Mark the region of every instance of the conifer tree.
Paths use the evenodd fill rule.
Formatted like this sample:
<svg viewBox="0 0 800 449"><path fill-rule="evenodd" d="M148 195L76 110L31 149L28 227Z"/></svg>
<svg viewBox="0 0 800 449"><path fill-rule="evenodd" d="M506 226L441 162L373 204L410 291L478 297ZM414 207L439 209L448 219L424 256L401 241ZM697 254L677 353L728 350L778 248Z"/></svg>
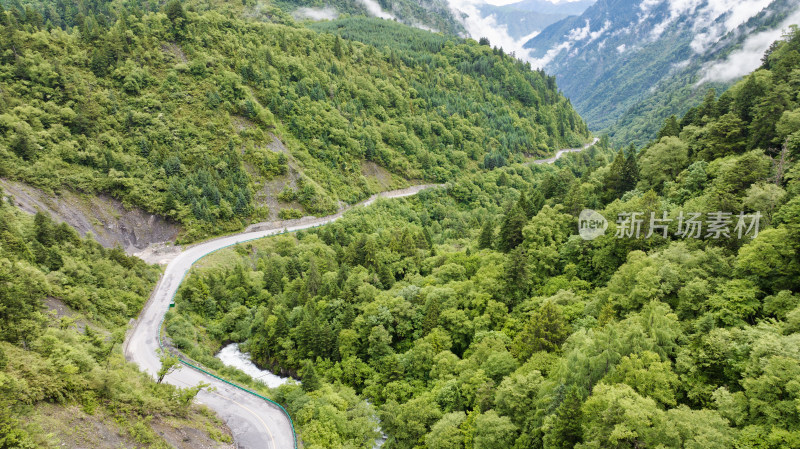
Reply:
<svg viewBox="0 0 800 449"><path fill-rule="evenodd" d="M337 58L341 58L343 53L342 49L341 40L338 35L335 35L334 47L333 48L334 56Z"/></svg>
<svg viewBox="0 0 800 449"><path fill-rule="evenodd" d="M659 131L658 136L659 139L663 137L670 136L677 137L680 132L680 126L677 118L673 113L669 118L665 120L665 123L661 130Z"/></svg>
<svg viewBox="0 0 800 449"><path fill-rule="evenodd" d="M301 373L301 386L304 391L309 392L314 391L320 388L321 384L319 377L313 364L310 360L306 360Z"/></svg>
<svg viewBox="0 0 800 449"><path fill-rule="evenodd" d="M638 164L636 158L636 149L633 143L631 144L625 158L625 162L623 171L622 184L623 192L634 189L640 178Z"/></svg>
<svg viewBox="0 0 800 449"><path fill-rule="evenodd" d="M611 165L605 182L606 186L605 199L609 202L614 199L619 198L624 191L624 185L623 178L625 170L626 159L622 150L617 152Z"/></svg>
<svg viewBox="0 0 800 449"><path fill-rule="evenodd" d="M34 216L34 223L35 237L43 246L48 247L53 245L55 241L54 236L55 233L53 224L49 216L40 211Z"/></svg>
<svg viewBox="0 0 800 449"><path fill-rule="evenodd" d="M505 215L502 222L499 235L498 247L501 251L508 252L517 247L523 241L522 230L527 223L527 216L518 204L510 208Z"/></svg>
<svg viewBox="0 0 800 449"><path fill-rule="evenodd" d="M481 231L478 244L480 249L488 249L492 248L494 239L494 223L492 218L487 218L485 221Z"/></svg>
<svg viewBox="0 0 800 449"><path fill-rule="evenodd" d="M531 278L527 255L522 247L511 250L506 263L504 276L506 295L505 301L508 305L513 306L526 298L530 291L530 280Z"/></svg>
<svg viewBox="0 0 800 449"><path fill-rule="evenodd" d="M529 219L538 214L544 205L545 201L544 195L538 190L532 190L528 203L530 208L526 213Z"/></svg>
<svg viewBox="0 0 800 449"><path fill-rule="evenodd" d="M748 123L752 120L753 114L753 110L758 100L764 93L764 89L757 81L753 73L746 78L746 80L739 90L734 102L735 109L739 116L744 122Z"/></svg>
<svg viewBox="0 0 800 449"><path fill-rule="evenodd" d="M709 88L707 92L701 105L699 113L699 118L703 120L710 120L717 117L716 100L716 90L713 88Z"/></svg>
<svg viewBox="0 0 800 449"><path fill-rule="evenodd" d="M572 448L582 441L582 399L577 387L571 387L566 394L563 400L552 417L544 438L544 446L548 448L559 449L567 449Z"/></svg>
<svg viewBox="0 0 800 449"><path fill-rule="evenodd" d="M178 27L182 27L183 23L186 19L186 15L180 0L172 0L166 5L165 12L168 18L173 24L173 26Z"/></svg>

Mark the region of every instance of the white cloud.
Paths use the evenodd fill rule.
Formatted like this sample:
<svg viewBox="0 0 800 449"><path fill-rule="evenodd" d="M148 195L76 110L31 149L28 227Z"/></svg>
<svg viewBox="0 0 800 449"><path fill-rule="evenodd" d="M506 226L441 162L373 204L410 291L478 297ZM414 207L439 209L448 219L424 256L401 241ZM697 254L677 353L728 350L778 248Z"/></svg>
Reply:
<svg viewBox="0 0 800 449"><path fill-rule="evenodd" d="M616 49L619 54L624 53L626 49L626 45L624 44L622 44L618 46L617 45Z"/></svg>
<svg viewBox="0 0 800 449"><path fill-rule="evenodd" d="M478 8L479 0L448 0L450 8L461 21L469 36L477 40L483 37L489 39L491 45L503 48L507 53L513 53L519 60L534 62L531 49L523 48L526 42L536 36L539 32L534 32L515 40L509 33L506 25L498 23L495 14L483 17Z"/></svg>
<svg viewBox="0 0 800 449"><path fill-rule="evenodd" d="M367 10L370 14L376 17L392 20L396 18L394 15L388 12L384 11L378 3L374 0L359 0L362 4Z"/></svg>
<svg viewBox="0 0 800 449"><path fill-rule="evenodd" d="M440 31L436 29L418 22L414 22L411 26L423 30L436 33L436 32Z"/></svg>
<svg viewBox="0 0 800 449"><path fill-rule="evenodd" d="M545 55L541 58L532 58L530 62L533 68L540 68L544 67L548 64L560 53L565 50L569 50L571 43L567 41L553 47L547 51Z"/></svg>
<svg viewBox="0 0 800 449"><path fill-rule="evenodd" d="M710 15L718 17L727 12L731 13L725 18L724 23L727 32L732 30L742 24L768 6L774 0L712 0L705 9Z"/></svg>
<svg viewBox="0 0 800 449"><path fill-rule="evenodd" d="M569 31L567 38L572 41L577 41L582 40L588 37L590 33L590 25L589 20L585 20L585 27L581 28L577 28Z"/></svg>
<svg viewBox="0 0 800 449"><path fill-rule="evenodd" d="M656 6L662 3L663 3L664 0L644 0L640 3L639 7L642 12L646 14L650 11Z"/></svg>
<svg viewBox="0 0 800 449"><path fill-rule="evenodd" d="M691 47L694 52L700 54L705 52L713 43L717 41L725 34L733 30L766 7L770 4L772 0L710 0L708 4L698 10L694 28L698 32L692 42ZM713 23L724 14L728 15L719 23ZM701 33L700 29L709 24L707 29Z"/></svg>
<svg viewBox="0 0 800 449"><path fill-rule="evenodd" d="M573 50L568 54L573 56L578 54L579 49L574 47L579 43L587 44L592 42L602 36L610 28L611 24L609 21L606 21L601 29L595 31L591 31L591 25L587 19L584 27L573 29L567 34L566 40L548 50L544 56L540 58L529 59L533 68L542 68L551 62L559 54L563 51L568 51Z"/></svg>
<svg viewBox="0 0 800 449"><path fill-rule="evenodd" d="M675 63L671 65L671 70L678 70L682 69L686 67L690 64L691 60L692 59L688 59Z"/></svg>
<svg viewBox="0 0 800 449"><path fill-rule="evenodd" d="M601 36L607 31L608 31L611 26L611 22L607 20L604 23L603 27L601 27L601 29L594 32L590 32L589 36L590 38L588 42L587 43L593 42L595 40Z"/></svg>
<svg viewBox="0 0 800 449"><path fill-rule="evenodd" d="M675 19L671 17L663 22L658 24L653 27L650 34L650 38L654 40L660 37L665 30Z"/></svg>
<svg viewBox="0 0 800 449"><path fill-rule="evenodd" d="M690 47L694 53L700 54L705 52L709 47L720 39L725 33L723 30L723 24L713 24L704 31L697 33L690 44Z"/></svg>
<svg viewBox="0 0 800 449"><path fill-rule="evenodd" d="M521 0L485 0L487 1L473 2L476 3L487 3L493 5L499 6L506 5L519 2ZM569 3L580 1L581 0L549 0L549 2L554 4Z"/></svg>
<svg viewBox="0 0 800 449"><path fill-rule="evenodd" d="M704 74L698 84L709 81L730 81L746 75L756 69L761 63L761 58L772 42L780 38L789 25L800 22L800 11L795 11L775 29L752 34L745 41L742 48L731 53L725 60L706 66L703 72Z"/></svg>
<svg viewBox="0 0 800 449"><path fill-rule="evenodd" d="M772 0L642 0L639 4L639 25L643 24L659 6L665 5L669 14L662 22L645 31L649 33L651 39L657 39L670 24L682 17L691 17L694 36L691 47L695 53L701 54L726 33L736 28L770 4ZM587 44L600 38L608 31L611 25L608 21L598 30L592 31L588 21L582 26L569 31L564 40L551 48L540 58L532 58L533 51L522 47L532 36L515 39L510 36L505 25L499 24L494 16L482 17L477 6L485 2L497 5L513 3L520 0L448 0L449 6L462 21L469 36L478 39L482 37L488 38L493 46L498 46L537 67L547 66L559 53L577 54L581 43ZM614 31L614 35L632 31L632 27ZM632 50L627 46L621 46L616 48L619 53ZM550 0L554 3L578 0ZM374 2L374 0L359 0L363 2ZM717 23L718 18L725 17Z"/></svg>
<svg viewBox="0 0 800 449"><path fill-rule="evenodd" d="M293 16L298 19L325 20L332 20L338 18L338 13L335 8L329 6L324 8L312 8L306 7L297 9L293 12Z"/></svg>
<svg viewBox="0 0 800 449"><path fill-rule="evenodd" d="M693 22L692 29L696 34L691 44L692 50L696 53L703 53L715 42L726 33L734 29L769 5L774 0L644 0L640 3L639 26L651 17L651 12L658 6L667 3L669 15L660 23L653 26L649 33L651 39L658 39L667 27L681 17L691 17ZM726 17L718 23L715 22L724 15Z"/></svg>
<svg viewBox="0 0 800 449"><path fill-rule="evenodd" d="M591 30L591 26L589 20L586 20L584 27L571 30L567 36L568 40L574 42L582 41L588 39L587 43L594 41L609 29L611 25L610 21L605 21L602 28L593 32Z"/></svg>
<svg viewBox="0 0 800 449"><path fill-rule="evenodd" d="M652 39L657 39L669 25L681 16L692 12L701 4L702 0L668 0L669 8L669 16L661 23L654 26L650 34ZM718 0L709 0L709 2L720 1Z"/></svg>
<svg viewBox="0 0 800 449"><path fill-rule="evenodd" d="M539 33L540 35L540 31L533 31L533 32L521 38L520 39L521 42L525 43L531 39L532 39L538 35Z"/></svg>

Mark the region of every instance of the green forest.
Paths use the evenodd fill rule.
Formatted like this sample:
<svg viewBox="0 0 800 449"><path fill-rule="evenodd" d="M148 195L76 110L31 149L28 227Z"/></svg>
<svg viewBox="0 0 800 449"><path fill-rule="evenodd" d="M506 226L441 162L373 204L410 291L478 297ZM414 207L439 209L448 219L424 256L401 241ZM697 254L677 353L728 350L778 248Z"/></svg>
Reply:
<svg viewBox="0 0 800 449"><path fill-rule="evenodd" d="M325 215L336 211L341 203L354 203L374 193L361 168L371 161L404 181L445 182L466 171L495 167L587 141L587 126L557 89L554 79L485 44L440 36L416 39L402 48L388 49L305 29L276 7L264 20L247 20L234 7L218 8L203 2L172 2L162 9L153 8L154 2L117 0L109 2L46 2L24 6L18 1L0 3L0 38L4 43L0 57L0 174L54 193L62 189L109 194L122 202L173 219L183 226L182 240L191 241L242 228L247 223L264 219L270 210L258 196L264 183L298 171L297 185L282 198L298 202L307 214ZM354 35L370 35L377 19L344 20L340 25ZM276 151L268 145L277 136L289 151Z"/></svg>
<svg viewBox="0 0 800 449"><path fill-rule="evenodd" d="M121 435L141 447L172 448L151 426L154 418L188 428L200 427L222 442L231 438L219 429L221 421L208 411L190 405L199 388L180 389L164 384L158 384L124 359L121 348L128 321L136 316L152 290L160 273L159 269L125 254L121 249L105 249L91 239L81 239L70 226L55 223L43 214L27 215L8 203L5 194L0 192L0 336L0 447L30 449L62 446L62 438L70 438L72 429L61 427L43 429L39 422L43 418L36 407L46 402L62 407L76 406L84 419L111 420ZM70 313L59 313L53 303L62 304Z"/></svg>
<svg viewBox="0 0 800 449"><path fill-rule="evenodd" d="M319 229L262 240L231 249L215 263L203 264L183 284L166 328L175 344L195 359L215 365L213 354L225 342L241 342L257 364L302 380L302 384L281 385L275 394L296 420L305 447L372 447L376 424L388 435L387 448L642 448L646 447L783 448L800 446L800 305L797 288L800 272L800 173L793 161L800 151L799 33L796 29L771 48L762 67L717 98L714 92L682 118L670 117L656 139L644 147L611 148L605 138L590 150L568 156L549 167L518 163L493 170L464 174L443 188L424 191L413 199L382 201ZM759 212L762 216L758 235L679 237L676 219L663 237L617 238L617 216L629 210L676 218L683 211ZM610 221L606 235L590 241L579 238L576 217L584 207L597 210Z"/></svg>
<svg viewBox="0 0 800 449"><path fill-rule="evenodd" d="M678 448L778 449L800 447L800 153L800 29L794 27L765 53L760 68L726 89L708 90L688 113L655 124L649 109L594 145L542 166L531 161L590 141L593 136L550 76L488 44L363 16L364 4L345 1L175 0L0 0L0 177L28 184L54 196L67 190L84 195L106 195L181 225L180 244L238 231L254 221L334 213L377 192L376 171L394 187L426 183L439 185L404 199L383 200L351 210L332 224L237 245L204 258L185 278L163 325L170 344L202 366L272 398L287 409L304 448L370 448L385 434L385 449ZM123 358L124 337L158 282L163 269L93 240L43 213L25 214L0 190L0 448L68 447L66 420L54 429L44 406L109 423L126 446L172 448L162 430L193 428L220 444L233 443L227 429L212 411L191 403L202 387L180 389L160 382L175 359L168 357L157 381ZM299 380L271 390L214 357L218 349L235 341L260 367ZM579 216L589 208L608 220L606 232L593 240L581 238ZM338 7L338 20L299 23L291 16L297 7ZM401 1L390 7L409 23L442 3ZM452 16L435 16L426 24L451 34L457 25ZM692 214L703 215L702 232L689 232ZM267 185L283 186L274 203L267 203ZM683 109L686 86L674 86ZM657 139L639 141L658 128ZM637 213L643 232L633 233Z"/></svg>

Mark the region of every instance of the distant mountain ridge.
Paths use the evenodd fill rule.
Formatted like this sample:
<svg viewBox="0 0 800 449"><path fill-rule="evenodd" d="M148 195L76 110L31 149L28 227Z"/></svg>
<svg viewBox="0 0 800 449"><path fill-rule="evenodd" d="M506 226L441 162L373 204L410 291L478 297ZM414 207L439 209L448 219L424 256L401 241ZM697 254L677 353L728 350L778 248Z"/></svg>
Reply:
<svg viewBox="0 0 800 449"><path fill-rule="evenodd" d="M691 4L667 0L600 0L579 16L568 17L550 26L526 43L538 65L556 76L560 87L592 128L643 140L654 137L665 116L682 113L701 98L707 87L726 88L736 77L719 76L709 77L704 76L710 65L720 61L733 51L746 46L748 37L757 32L776 29L785 24L786 18L797 10L799 1L782 0L716 1ZM639 123L634 131L625 131L618 124L623 117L640 122L653 121L649 124ZM701 80L708 85L699 90L697 84ZM743 74L755 68L750 66ZM661 104L656 107L649 103Z"/></svg>
<svg viewBox="0 0 800 449"><path fill-rule="evenodd" d="M596 0L580 0L572 2L554 3L544 0L523 0L516 3L500 6L485 4L479 6L479 10L484 17L494 15L498 24L506 26L510 36L516 39L528 36L534 32L540 31L552 24L572 15L578 15L584 12Z"/></svg>
<svg viewBox="0 0 800 449"><path fill-rule="evenodd" d="M404 24L419 28L455 35L464 34L464 28L454 15L446 0L327 0L323 2L311 0L280 0L275 3L292 14L299 19L333 19L342 14L361 15L399 21Z"/></svg>
<svg viewBox="0 0 800 449"><path fill-rule="evenodd" d="M597 0L581 0L558 3L546 0L521 0L521 1L497 7L499 9L529 11L533 11L545 14L574 15L580 15L588 8L594 4Z"/></svg>

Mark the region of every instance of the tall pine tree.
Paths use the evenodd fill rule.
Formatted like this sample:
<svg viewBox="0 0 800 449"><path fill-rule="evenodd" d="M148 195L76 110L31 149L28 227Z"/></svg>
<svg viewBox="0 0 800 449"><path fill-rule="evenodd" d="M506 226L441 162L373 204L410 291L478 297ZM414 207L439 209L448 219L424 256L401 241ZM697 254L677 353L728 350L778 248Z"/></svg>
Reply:
<svg viewBox="0 0 800 449"><path fill-rule="evenodd" d="M624 191L624 183L623 178L625 170L626 159L622 150L617 152L611 165L605 182L605 201L609 202L620 197Z"/></svg>
<svg viewBox="0 0 800 449"><path fill-rule="evenodd" d="M522 230L527 223L527 217L525 213L516 203L513 207L509 208L504 217L501 225L497 247L502 251L508 252L514 249L523 241Z"/></svg>
<svg viewBox="0 0 800 449"><path fill-rule="evenodd" d="M304 391L309 392L314 391L320 388L321 384L319 377L315 369L313 364L310 360L306 360L301 373L301 386Z"/></svg>
<svg viewBox="0 0 800 449"><path fill-rule="evenodd" d="M658 139L669 136L677 137L680 133L680 126L677 117L673 114L667 119L665 121L664 125L658 134Z"/></svg>
<svg viewBox="0 0 800 449"><path fill-rule="evenodd" d="M639 170L636 158L636 147L632 144L631 144L625 157L625 162L623 172L623 184L622 182L623 192L634 189L639 180Z"/></svg>
<svg viewBox="0 0 800 449"><path fill-rule="evenodd" d="M484 249L488 249L492 248L494 239L494 223L492 218L488 217L485 221L480 233L479 240L479 248Z"/></svg>
<svg viewBox="0 0 800 449"><path fill-rule="evenodd" d="M571 387L567 392L563 400L556 410L554 414L548 418L544 439L544 446L549 448L558 449L567 449L575 447L578 443L582 442L582 398L579 391L576 387Z"/></svg>

